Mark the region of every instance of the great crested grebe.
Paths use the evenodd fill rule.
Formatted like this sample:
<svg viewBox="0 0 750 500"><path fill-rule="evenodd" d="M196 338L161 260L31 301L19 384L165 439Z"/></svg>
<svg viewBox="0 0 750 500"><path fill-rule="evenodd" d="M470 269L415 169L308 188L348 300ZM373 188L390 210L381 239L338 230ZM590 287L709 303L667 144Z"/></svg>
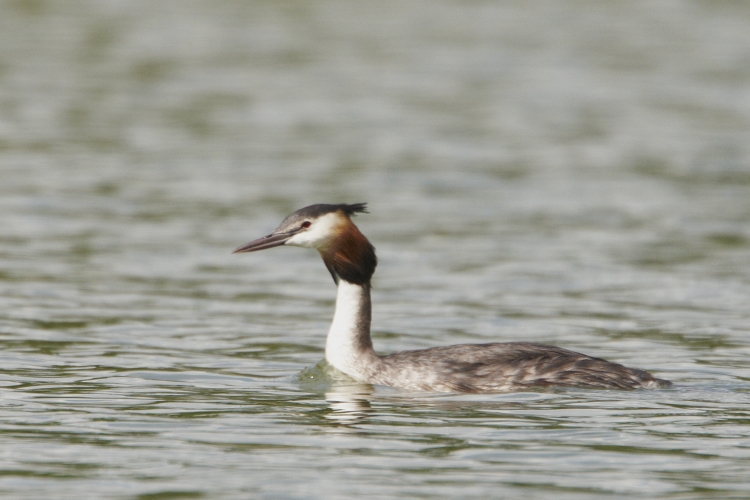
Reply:
<svg viewBox="0 0 750 500"><path fill-rule="evenodd" d="M334 317L327 337L325 355L328 363L359 382L411 389L451 392L503 392L527 388L552 386L615 389L662 388L672 386L671 382L654 377L650 373L554 346L525 342L465 344L399 352L383 356L376 355L370 336L371 314L370 282L377 264L374 248L351 220L352 215L367 212L365 203L353 204L316 204L298 210L290 215L270 234L237 248L234 253L251 252L283 245L290 245L317 249L338 287Z"/></svg>

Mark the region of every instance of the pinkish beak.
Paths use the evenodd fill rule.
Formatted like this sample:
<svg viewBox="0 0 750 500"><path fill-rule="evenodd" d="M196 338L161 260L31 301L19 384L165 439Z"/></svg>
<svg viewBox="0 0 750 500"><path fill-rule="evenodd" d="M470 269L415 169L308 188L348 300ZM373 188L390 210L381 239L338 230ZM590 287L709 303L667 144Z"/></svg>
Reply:
<svg viewBox="0 0 750 500"><path fill-rule="evenodd" d="M252 252L280 246L286 244L284 243L296 233L293 232L286 233L270 234L252 241L237 248L231 253L241 253Z"/></svg>

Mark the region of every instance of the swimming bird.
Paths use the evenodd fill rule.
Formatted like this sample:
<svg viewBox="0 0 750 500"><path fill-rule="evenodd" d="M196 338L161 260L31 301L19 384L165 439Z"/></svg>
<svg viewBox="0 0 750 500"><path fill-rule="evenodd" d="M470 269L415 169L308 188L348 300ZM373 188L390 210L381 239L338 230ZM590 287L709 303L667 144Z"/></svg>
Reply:
<svg viewBox="0 0 750 500"><path fill-rule="evenodd" d="M534 387L576 387L608 389L662 388L672 386L671 382L654 377L650 373L554 346L527 342L464 344L398 352L382 356L375 353L370 333L371 321L371 280L377 264L375 249L352 221L354 214L367 212L365 203L351 204L315 204L298 210L286 217L272 233L237 248L234 253L252 252L284 245L317 249L337 286L335 311L326 342L325 357L329 364L359 382L417 390L476 393L513 391Z"/></svg>

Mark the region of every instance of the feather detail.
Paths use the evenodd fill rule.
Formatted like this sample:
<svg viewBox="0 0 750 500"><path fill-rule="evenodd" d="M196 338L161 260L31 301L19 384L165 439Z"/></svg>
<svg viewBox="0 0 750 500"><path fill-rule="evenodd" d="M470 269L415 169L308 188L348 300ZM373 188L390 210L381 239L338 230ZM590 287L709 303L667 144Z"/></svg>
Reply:
<svg viewBox="0 0 750 500"><path fill-rule="evenodd" d="M377 265L377 260L374 247L351 221L348 220L337 228L339 234L327 245L319 249L323 261L336 282L341 279L353 284L365 285L369 283Z"/></svg>

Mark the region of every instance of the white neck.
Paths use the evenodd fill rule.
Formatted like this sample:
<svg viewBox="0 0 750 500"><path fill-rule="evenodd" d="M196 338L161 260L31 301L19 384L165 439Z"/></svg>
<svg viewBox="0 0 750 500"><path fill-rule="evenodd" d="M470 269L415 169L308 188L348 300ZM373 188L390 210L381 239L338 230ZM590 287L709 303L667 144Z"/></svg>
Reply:
<svg viewBox="0 0 750 500"><path fill-rule="evenodd" d="M339 280L334 318L327 337L326 348L326 360L336 368L358 381L367 382L370 378L372 371L380 361L374 352L370 336L371 308L369 283L362 285L353 284L343 280Z"/></svg>

